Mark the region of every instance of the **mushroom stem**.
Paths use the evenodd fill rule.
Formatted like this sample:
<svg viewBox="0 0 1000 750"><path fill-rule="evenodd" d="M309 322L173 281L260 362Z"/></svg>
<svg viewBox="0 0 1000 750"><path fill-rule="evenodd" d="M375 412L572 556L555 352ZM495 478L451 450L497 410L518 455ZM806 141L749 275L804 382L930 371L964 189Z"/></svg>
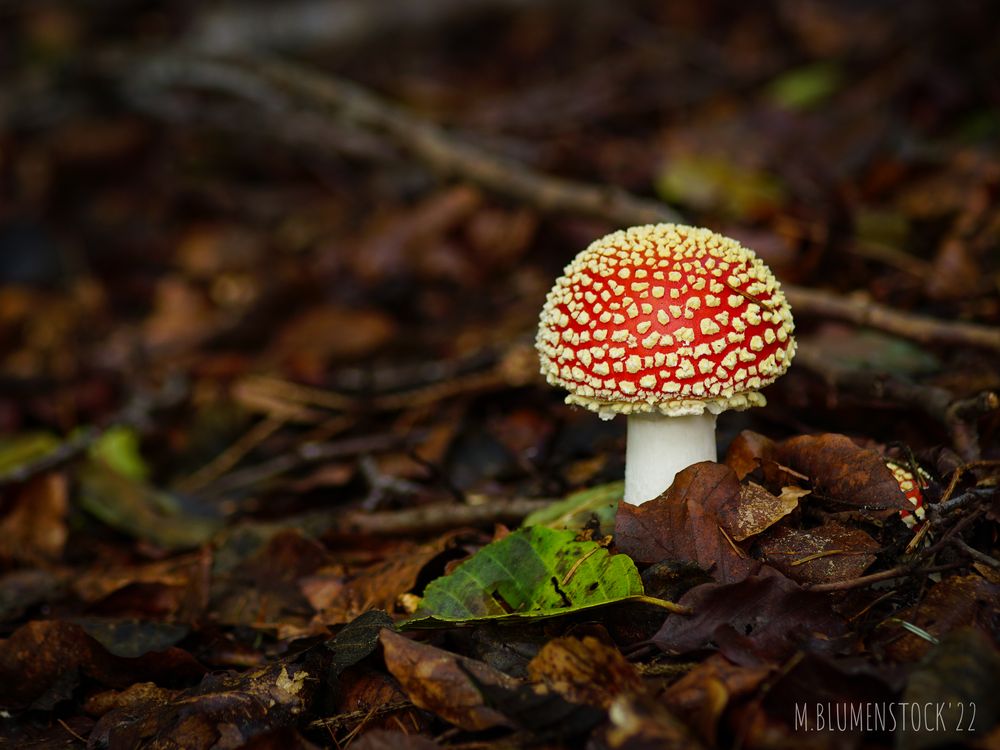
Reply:
<svg viewBox="0 0 1000 750"><path fill-rule="evenodd" d="M671 485L677 473L690 465L703 461L715 461L717 457L715 434L716 416L706 410L703 414L675 417L633 414L628 417L624 502L638 505L657 497Z"/></svg>

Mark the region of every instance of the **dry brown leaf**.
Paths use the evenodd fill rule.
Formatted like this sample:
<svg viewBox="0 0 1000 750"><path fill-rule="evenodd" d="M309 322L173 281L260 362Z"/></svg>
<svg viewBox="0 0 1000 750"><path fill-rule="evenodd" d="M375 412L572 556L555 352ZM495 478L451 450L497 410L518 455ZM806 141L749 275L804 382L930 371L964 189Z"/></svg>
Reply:
<svg viewBox="0 0 1000 750"><path fill-rule="evenodd" d="M499 712L485 705L483 697L470 676L474 676L479 683L513 689L519 685L517 681L481 662L456 655L438 648L413 641L386 628L380 636L387 668L400 683L413 703L440 716L451 723L465 730L474 731L501 726L512 726L511 722Z"/></svg>
<svg viewBox="0 0 1000 750"><path fill-rule="evenodd" d="M689 561L711 570L716 580L728 582L744 578L759 565L727 538L720 525L720 515L728 508L733 513L739 501L740 489L735 473L727 466L711 462L702 462L689 467L678 474L672 486L661 496L640 506L621 504L616 518L615 541L618 549L639 563L656 563L666 560Z"/></svg>
<svg viewBox="0 0 1000 750"><path fill-rule="evenodd" d="M847 436L832 434L808 435L791 438L777 444L774 459L804 474L811 480L814 491L842 503L872 509L908 510L912 509L884 461L877 452L859 447Z"/></svg>
<svg viewBox="0 0 1000 750"><path fill-rule="evenodd" d="M58 559L61 555L68 535L66 520L68 509L68 482L62 473L51 473L39 476L28 482L18 493L11 510L0 522L0 556L27 562L35 562Z"/></svg>
<svg viewBox="0 0 1000 750"><path fill-rule="evenodd" d="M759 534L789 514L796 508L801 497L808 495L810 491L797 487L784 487L780 496L775 496L756 483L750 482L740 486L740 498L737 504L724 506L719 513L720 523L734 541L742 541L752 536Z"/></svg>
<svg viewBox="0 0 1000 750"><path fill-rule="evenodd" d="M770 438L750 430L742 430L731 443L727 451L725 462L736 474L741 481L749 474L759 467L763 460L768 459L773 455L775 443Z"/></svg>

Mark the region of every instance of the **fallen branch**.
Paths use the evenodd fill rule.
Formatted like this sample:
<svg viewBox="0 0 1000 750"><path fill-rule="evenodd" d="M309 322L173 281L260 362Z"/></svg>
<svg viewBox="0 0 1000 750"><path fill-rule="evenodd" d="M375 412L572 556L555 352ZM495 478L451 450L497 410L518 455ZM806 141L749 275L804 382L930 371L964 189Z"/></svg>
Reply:
<svg viewBox="0 0 1000 750"><path fill-rule="evenodd" d="M809 315L847 321L856 325L874 328L924 344L962 345L1000 351L1000 328L968 323L944 321L926 316L901 312L865 299L838 295L823 291L787 285L783 285L786 295L795 315Z"/></svg>
<svg viewBox="0 0 1000 750"><path fill-rule="evenodd" d="M658 201L640 198L622 189L549 176L461 140L443 128L348 81L278 59L223 59L192 54L167 54L144 64L128 82L127 92L138 106L157 112L150 94L177 86L204 88L252 101L269 110L307 110L387 138L428 167L443 174L467 180L495 192L528 203L542 211L572 213L600 218L618 227L683 220L675 210ZM899 312L873 302L785 284L784 289L797 315L835 318L885 331L917 342L969 346L1000 352L1000 329L971 323L943 321L925 316Z"/></svg>

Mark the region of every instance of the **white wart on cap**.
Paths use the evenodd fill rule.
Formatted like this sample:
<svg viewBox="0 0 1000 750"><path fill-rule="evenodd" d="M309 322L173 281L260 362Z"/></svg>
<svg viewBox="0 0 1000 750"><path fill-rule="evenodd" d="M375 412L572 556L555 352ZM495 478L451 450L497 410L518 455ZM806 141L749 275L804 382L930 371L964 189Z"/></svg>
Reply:
<svg viewBox="0 0 1000 750"><path fill-rule="evenodd" d="M628 228L598 239L572 261L550 291L541 314L537 341L542 373L550 383L568 389L566 401L596 411L605 419L618 414L656 413L673 416L716 414L728 409L740 410L766 403L759 391L785 372L795 352L794 326L789 306L772 272L755 254L735 240L702 228L673 224L660 224Z"/></svg>

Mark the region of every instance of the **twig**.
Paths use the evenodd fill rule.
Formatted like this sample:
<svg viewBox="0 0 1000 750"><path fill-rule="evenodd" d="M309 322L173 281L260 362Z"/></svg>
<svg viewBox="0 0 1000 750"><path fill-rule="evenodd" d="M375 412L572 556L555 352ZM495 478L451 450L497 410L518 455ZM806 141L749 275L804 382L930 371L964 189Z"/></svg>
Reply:
<svg viewBox="0 0 1000 750"><path fill-rule="evenodd" d="M549 506L555 500L549 499L520 499L493 501L479 505L464 505L452 503L437 503L403 510L369 513L357 511L339 512L335 515L327 514L316 518L311 526L321 533L336 535L354 535L387 536L421 534L431 533L464 526L477 526L486 524L518 522L528 515Z"/></svg>
<svg viewBox="0 0 1000 750"><path fill-rule="evenodd" d="M1000 351L1000 328L969 323L944 321L926 316L901 312L865 299L838 295L824 291L788 285L782 285L794 314L840 319L862 326L874 328L924 344L962 345Z"/></svg>
<svg viewBox="0 0 1000 750"><path fill-rule="evenodd" d="M942 502L926 506L928 513L931 517L932 523L936 524L940 523L940 519L955 509L982 502L993 497L997 493L997 488L976 488Z"/></svg>
<svg viewBox="0 0 1000 750"><path fill-rule="evenodd" d="M409 33L433 29L469 16L493 11L516 10L532 4L538 5L537 0L337 0L297 0L278 4L232 4L214 8L196 22L190 41L203 49L232 51L282 47L296 49L321 44L326 48L348 45L357 45L366 39L383 38L388 34L404 30Z"/></svg>
<svg viewBox="0 0 1000 750"><path fill-rule="evenodd" d="M0 475L0 488L24 482L40 474L59 468L72 461L87 451L111 428L124 426L140 430L146 426L152 413L161 409L169 408L181 402L187 396L187 383L174 379L168 381L154 393L138 392L109 420L107 425L101 428L90 426L82 429L46 454L15 467Z"/></svg>
<svg viewBox="0 0 1000 750"><path fill-rule="evenodd" d="M420 434L412 434L406 437L379 434L375 435L349 438L327 443L306 443L298 445L293 451L224 476L204 489L204 494L221 495L237 491L275 478L304 465L345 458L366 453L378 452L406 446L419 438Z"/></svg>
<svg viewBox="0 0 1000 750"><path fill-rule="evenodd" d="M813 592L835 592L861 588L872 584L891 579L907 577L912 574L925 574L953 569L962 565L949 562L949 564L920 568L915 567L911 564L904 564L882 571L864 576L840 581L803 586L804 589Z"/></svg>
<svg viewBox="0 0 1000 750"><path fill-rule="evenodd" d="M947 429L952 445L962 458L969 462L977 461L980 452L978 435L975 424L978 418L1000 407L1000 399L993 391L985 391L972 398L956 399L948 389L903 380L886 373L832 367L821 351L804 341L796 354L795 364L810 370L822 377L831 388L846 391L857 397L889 402L922 411Z"/></svg>
<svg viewBox="0 0 1000 750"><path fill-rule="evenodd" d="M987 554L980 551L972 547L960 538L951 539L951 545L957 548L974 560L989 566L995 569L1000 569L1000 561Z"/></svg>
<svg viewBox="0 0 1000 750"><path fill-rule="evenodd" d="M641 224L680 220L679 213L660 202L638 198L619 188L591 184L544 175L458 139L444 129L389 102L348 81L275 59L222 59L191 55L165 55L144 66L129 91L141 106L148 104L148 90L183 85L212 89L254 101L270 109L310 109L388 138L432 169L448 175L459 176L494 191L527 202L544 211L562 211L598 217L613 223Z"/></svg>

